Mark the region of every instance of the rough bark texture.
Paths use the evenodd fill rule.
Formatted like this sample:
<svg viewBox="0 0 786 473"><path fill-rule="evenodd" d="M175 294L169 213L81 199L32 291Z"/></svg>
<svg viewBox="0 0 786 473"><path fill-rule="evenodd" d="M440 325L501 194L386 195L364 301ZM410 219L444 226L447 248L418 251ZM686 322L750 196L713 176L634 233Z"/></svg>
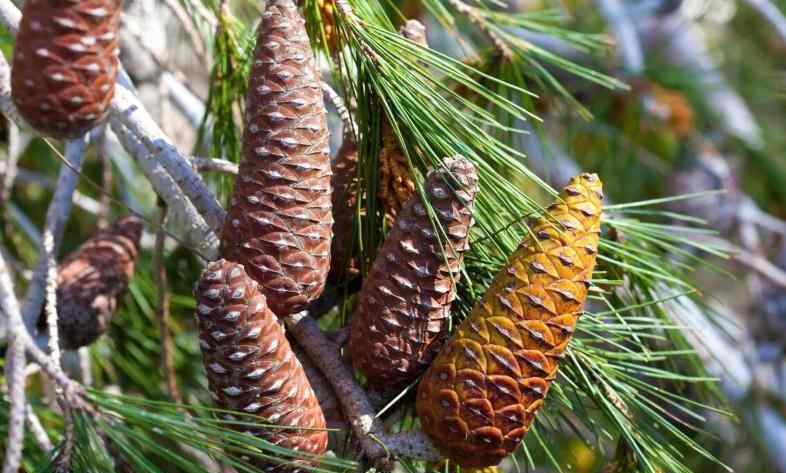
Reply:
<svg viewBox="0 0 786 473"><path fill-rule="evenodd" d="M446 456L463 467L475 468L496 465L519 445L543 403L551 383L555 379L561 358L573 334L586 297L598 249L602 203L602 184L595 174L581 174L571 180L544 217L537 222L503 270L498 273L485 295L441 352L422 379L415 406L423 429Z"/></svg>
<svg viewBox="0 0 786 473"><path fill-rule="evenodd" d="M87 132L104 118L113 97L118 68L118 33L122 0L28 0L25 4L13 56L12 83L13 100L26 121L41 133L58 138L74 138Z"/></svg>
<svg viewBox="0 0 786 473"><path fill-rule="evenodd" d="M196 287L197 315L203 360L214 401L219 408L260 417L265 423L293 427L288 429L240 426L236 429L258 436L284 448L315 454L324 454L327 444L327 431L301 429L325 429L325 420L317 398L300 363L291 348L280 322L269 308L258 284L247 275L242 265L224 260L209 263ZM253 463L266 470L295 472L307 465L282 458L287 464L254 459ZM248 418L236 417L248 422ZM229 421L236 416L229 415Z"/></svg>
<svg viewBox="0 0 786 473"><path fill-rule="evenodd" d="M319 78L303 21L292 0L272 0L267 3L258 32L257 45L248 88L243 145L243 156L231 206L222 234L222 254L226 258L244 265L248 274L260 284L272 310L281 316L299 311L322 293L330 263L331 228L333 221L331 213L331 173L326 115Z"/></svg>
<svg viewBox="0 0 786 473"><path fill-rule="evenodd" d="M120 219L107 229L99 232L67 257L59 268L57 294L58 324L61 346L65 349L73 350L91 344L107 331L112 315L125 293L134 272L135 263L139 254L139 245L143 224L142 219L131 216ZM46 327L46 317L43 313L39 319L39 327Z"/></svg>
<svg viewBox="0 0 786 473"><path fill-rule="evenodd" d="M455 287L464 253L468 246L468 234L473 221L472 213L477 187L477 174L472 164L463 157L445 159L443 167L431 172L425 184L425 192L447 239L433 223L426 206L418 194L411 198L397 218L396 223L379 252L359 296L358 307L352 319L349 347L354 366L367 377L369 385L380 391L396 390L408 384L424 371L436 355L445 339L450 313L450 305L455 298Z"/></svg>
<svg viewBox="0 0 786 473"><path fill-rule="evenodd" d="M334 220L331 253L331 265L328 280L333 282L340 281L345 275L354 275L358 273L357 263L353 256L353 230L358 200L358 184L357 175L358 153L357 147L351 137L346 135L333 163L332 190L332 204Z"/></svg>
<svg viewBox="0 0 786 473"><path fill-rule="evenodd" d="M392 224L398 213L408 200L415 194L416 186L411 174L407 157L401 149L394 131L385 119L382 126L382 141L379 156L379 173L378 196L383 206L388 223ZM406 38L427 47L425 28L421 23L415 20L409 20L400 28L399 33Z"/></svg>

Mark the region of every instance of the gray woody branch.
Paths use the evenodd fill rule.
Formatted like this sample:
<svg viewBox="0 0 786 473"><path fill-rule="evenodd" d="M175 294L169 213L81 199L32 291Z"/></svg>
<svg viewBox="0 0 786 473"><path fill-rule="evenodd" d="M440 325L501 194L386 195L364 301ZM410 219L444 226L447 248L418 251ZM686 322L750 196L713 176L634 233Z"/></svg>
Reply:
<svg viewBox="0 0 786 473"><path fill-rule="evenodd" d="M174 212L182 215L186 230L186 241L202 242L199 249L203 256L211 258L217 254L217 238L207 234L222 227L225 212L184 155L180 153L155 122L136 96L126 74L121 70L109 118L110 124L131 156L137 160L156 191ZM17 32L21 15L16 6L9 0L0 0L0 21L12 34ZM1 86L0 105L11 119L18 119L18 114L14 115L10 100L10 90L5 86ZM182 192L188 199L174 198ZM168 178L161 175L161 170L168 174ZM191 206L185 204L187 199Z"/></svg>
<svg viewBox="0 0 786 473"><path fill-rule="evenodd" d="M315 320L305 311L285 318L288 329L329 381L333 387L343 411L360 443L365 454L371 462L383 469L390 468L389 456L405 456L430 461L438 461L441 457L423 433L416 431L393 435L386 433L383 423L376 417L376 413L364 390L357 384L352 373L346 366L339 353L337 345L328 339L318 326Z"/></svg>

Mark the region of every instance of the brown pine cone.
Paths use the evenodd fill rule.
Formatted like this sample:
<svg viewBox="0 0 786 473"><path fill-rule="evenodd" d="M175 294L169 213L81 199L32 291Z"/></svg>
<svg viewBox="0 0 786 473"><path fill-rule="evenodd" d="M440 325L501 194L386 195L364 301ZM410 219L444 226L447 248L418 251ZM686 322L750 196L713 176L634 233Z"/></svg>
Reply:
<svg viewBox="0 0 786 473"><path fill-rule="evenodd" d="M586 297L598 250L602 204L602 184L595 174L582 174L573 178L544 216L533 227L504 269L498 273L483 298L445 346L420 382L416 403L416 408L423 429L446 456L463 467L474 468L496 465L519 445L543 403L551 383L555 379L561 358L572 337Z"/></svg>
<svg viewBox="0 0 786 473"><path fill-rule="evenodd" d="M58 274L57 301L59 334L62 348L72 350L91 344L107 331L112 316L119 302L123 297L134 272L134 266L139 254L139 245L143 224L142 220L132 215L116 221L109 229L100 231L68 256L60 266ZM39 327L46 328L46 315L42 312L39 322Z"/></svg>
<svg viewBox="0 0 786 473"><path fill-rule="evenodd" d="M197 305L196 319L198 323L203 360L214 402L218 408L259 416L266 423L293 428L274 428L236 426L237 430L252 434L284 448L319 455L325 452L327 445L324 417L316 396L299 361L292 350L278 319L268 307L258 284L247 275L242 265L224 260L210 263L202 275L195 290ZM280 458L283 463L267 461L257 458L252 462L267 471L295 471L312 463L295 462L290 458ZM247 418L237 417L247 423Z"/></svg>
<svg viewBox="0 0 786 473"><path fill-rule="evenodd" d="M387 221L392 224L397 214L410 198L415 194L416 186L411 175L407 158L400 146L394 131L387 121L383 120L382 128L381 145L378 159L379 163L379 173L378 196L382 203ZM427 47L425 28L418 20L409 20L399 29L399 34L410 40Z"/></svg>
<svg viewBox="0 0 786 473"><path fill-rule="evenodd" d="M352 256L353 244L353 230L358 199L358 184L357 175L358 153L357 147L350 135L345 137L333 163L332 190L332 204L334 220L331 253L331 266L327 280L334 282L339 281L347 274L358 274L357 263Z"/></svg>
<svg viewBox="0 0 786 473"><path fill-rule="evenodd" d="M455 286L464 252L468 247L468 233L473 222L472 213L477 187L477 176L474 166L463 157L445 159L443 167L430 172L425 185L425 192L448 239L436 229L419 194L410 199L399 215L394 226L379 252L359 296L357 309L352 320L349 347L354 366L365 375L370 386L381 391L392 391L407 385L425 370L436 355L445 339L450 313L450 305L455 298Z"/></svg>
<svg viewBox="0 0 786 473"><path fill-rule="evenodd" d="M40 133L57 138L73 138L82 135L97 125L106 115L113 96L118 69L118 33L122 4L122 0L28 0L25 4L14 51L12 74L12 97L23 118Z"/></svg>
<svg viewBox="0 0 786 473"><path fill-rule="evenodd" d="M322 293L330 263L331 229L333 221L331 211L331 174L326 114L319 77L302 18L291 0L272 0L267 2L260 25L246 102L243 155L232 201L222 234L222 254L226 258L244 265L249 275L260 283L272 310L282 316L299 311Z"/></svg>

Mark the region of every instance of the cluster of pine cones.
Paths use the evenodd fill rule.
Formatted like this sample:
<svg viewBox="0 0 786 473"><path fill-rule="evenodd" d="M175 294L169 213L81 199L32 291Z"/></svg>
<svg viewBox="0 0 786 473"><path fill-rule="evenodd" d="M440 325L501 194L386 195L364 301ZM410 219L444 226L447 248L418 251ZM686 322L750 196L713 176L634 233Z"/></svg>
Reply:
<svg viewBox="0 0 786 473"><path fill-rule="evenodd" d="M420 379L415 403L421 426L448 459L465 468L481 468L496 465L519 445L544 401L586 300L598 249L603 194L601 181L593 174L576 175L534 225L469 316L448 340L448 324L464 254L468 249L479 176L471 163L462 157L447 158L427 175L422 194L416 193L406 159L387 123L384 128L380 194L391 228L361 289L351 324L348 353L371 390L393 393ZM353 269L349 247L357 198L357 148L347 141L331 166L326 113L318 73L304 22L293 0L268 0L262 15L246 98L243 158L221 237L221 260L210 263L195 287L200 347L215 405L240 416L254 415L281 428L241 428L280 446L320 456L328 449L325 415L279 319L301 311L321 296L328 280L337 280L345 268ZM27 0L14 57L13 97L23 116L41 132L59 137L79 136L105 116L117 73L117 24L120 1ZM60 327L67 349L89 344L105 331L110 315L132 274L142 222L126 218L82 246L61 268L58 295L62 306L80 309L62 314ZM256 459L252 461L267 471L297 471L317 461ZM401 34L425 45L423 31L410 21ZM43 70L45 88L29 79Z"/></svg>

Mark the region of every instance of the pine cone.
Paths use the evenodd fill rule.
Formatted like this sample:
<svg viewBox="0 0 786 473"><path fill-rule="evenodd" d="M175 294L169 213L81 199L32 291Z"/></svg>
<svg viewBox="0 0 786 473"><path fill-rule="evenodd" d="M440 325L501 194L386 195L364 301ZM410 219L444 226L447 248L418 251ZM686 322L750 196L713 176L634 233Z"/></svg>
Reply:
<svg viewBox="0 0 786 473"><path fill-rule="evenodd" d="M561 358L572 336L585 299L595 263L600 231L602 184L595 174L581 174L571 180L546 215L537 222L503 270L498 273L485 295L440 353L420 382L416 406L423 429L447 457L464 467L474 468L496 465L516 448L530 427L536 413L543 403L551 382L555 379Z"/></svg>
<svg viewBox="0 0 786 473"><path fill-rule="evenodd" d="M333 163L332 190L332 206L334 218L332 247L331 248L331 266L328 277L328 281L340 281L345 274L358 274L357 263L353 257L353 231L358 195L358 184L357 175L358 153L357 147L351 137L346 135Z"/></svg>
<svg viewBox="0 0 786 473"><path fill-rule="evenodd" d="M134 272L135 263L139 254L139 244L143 223L141 219L130 215L117 221L109 229L101 231L83 244L66 258L59 268L57 294L58 326L61 345L64 349L72 350L91 344L107 331L112 316L119 302L123 297ZM39 320L39 327L46 328L46 316L43 312Z"/></svg>
<svg viewBox="0 0 786 473"><path fill-rule="evenodd" d="M21 114L30 125L43 134L58 138L74 138L87 132L105 117L114 94L115 83L118 71L118 34L122 0L28 0L25 4L14 51L12 74L12 97Z"/></svg>
<svg viewBox="0 0 786 473"><path fill-rule="evenodd" d="M237 429L265 439L281 447L314 454L324 454L327 444L327 431L301 429L325 429L325 420L317 399L300 363L295 355L275 314L269 309L257 283L247 275L242 265L224 260L209 263L196 288L197 316L203 360L214 401L218 408L260 416L266 423L294 427L290 429L251 428L237 425ZM273 463L255 459L256 464L267 471L297 471L299 466Z"/></svg>
<svg viewBox="0 0 786 473"><path fill-rule="evenodd" d="M379 163L379 173L378 196L383 206L387 221L392 224L397 214L406 203L415 193L416 187L411 175L407 158L401 149L394 131L387 121L383 121L382 130L382 141L378 159ZM399 34L410 40L427 47L425 31L425 27L416 20L409 20L399 29Z"/></svg>
<svg viewBox="0 0 786 473"><path fill-rule="evenodd" d="M242 159L232 202L222 234L222 253L225 258L242 263L251 277L260 283L272 310L282 316L299 311L322 293L330 262L331 228L331 175L326 114L319 78L302 18L291 0L272 0L267 3L258 32L257 46L248 89Z"/></svg>
<svg viewBox="0 0 786 473"><path fill-rule="evenodd" d="M455 282L458 278L464 250L468 249L468 236L472 221L472 211L477 188L477 176L473 165L462 157L445 159L444 167L431 172L425 184L426 195L448 237L448 241L436 230L419 194L410 199L398 217L394 226L379 252L359 296L357 309L352 320L349 348L355 367L367 377L370 386L382 391L396 390L408 384L424 371L436 355L445 339L451 304L455 297Z"/></svg>

